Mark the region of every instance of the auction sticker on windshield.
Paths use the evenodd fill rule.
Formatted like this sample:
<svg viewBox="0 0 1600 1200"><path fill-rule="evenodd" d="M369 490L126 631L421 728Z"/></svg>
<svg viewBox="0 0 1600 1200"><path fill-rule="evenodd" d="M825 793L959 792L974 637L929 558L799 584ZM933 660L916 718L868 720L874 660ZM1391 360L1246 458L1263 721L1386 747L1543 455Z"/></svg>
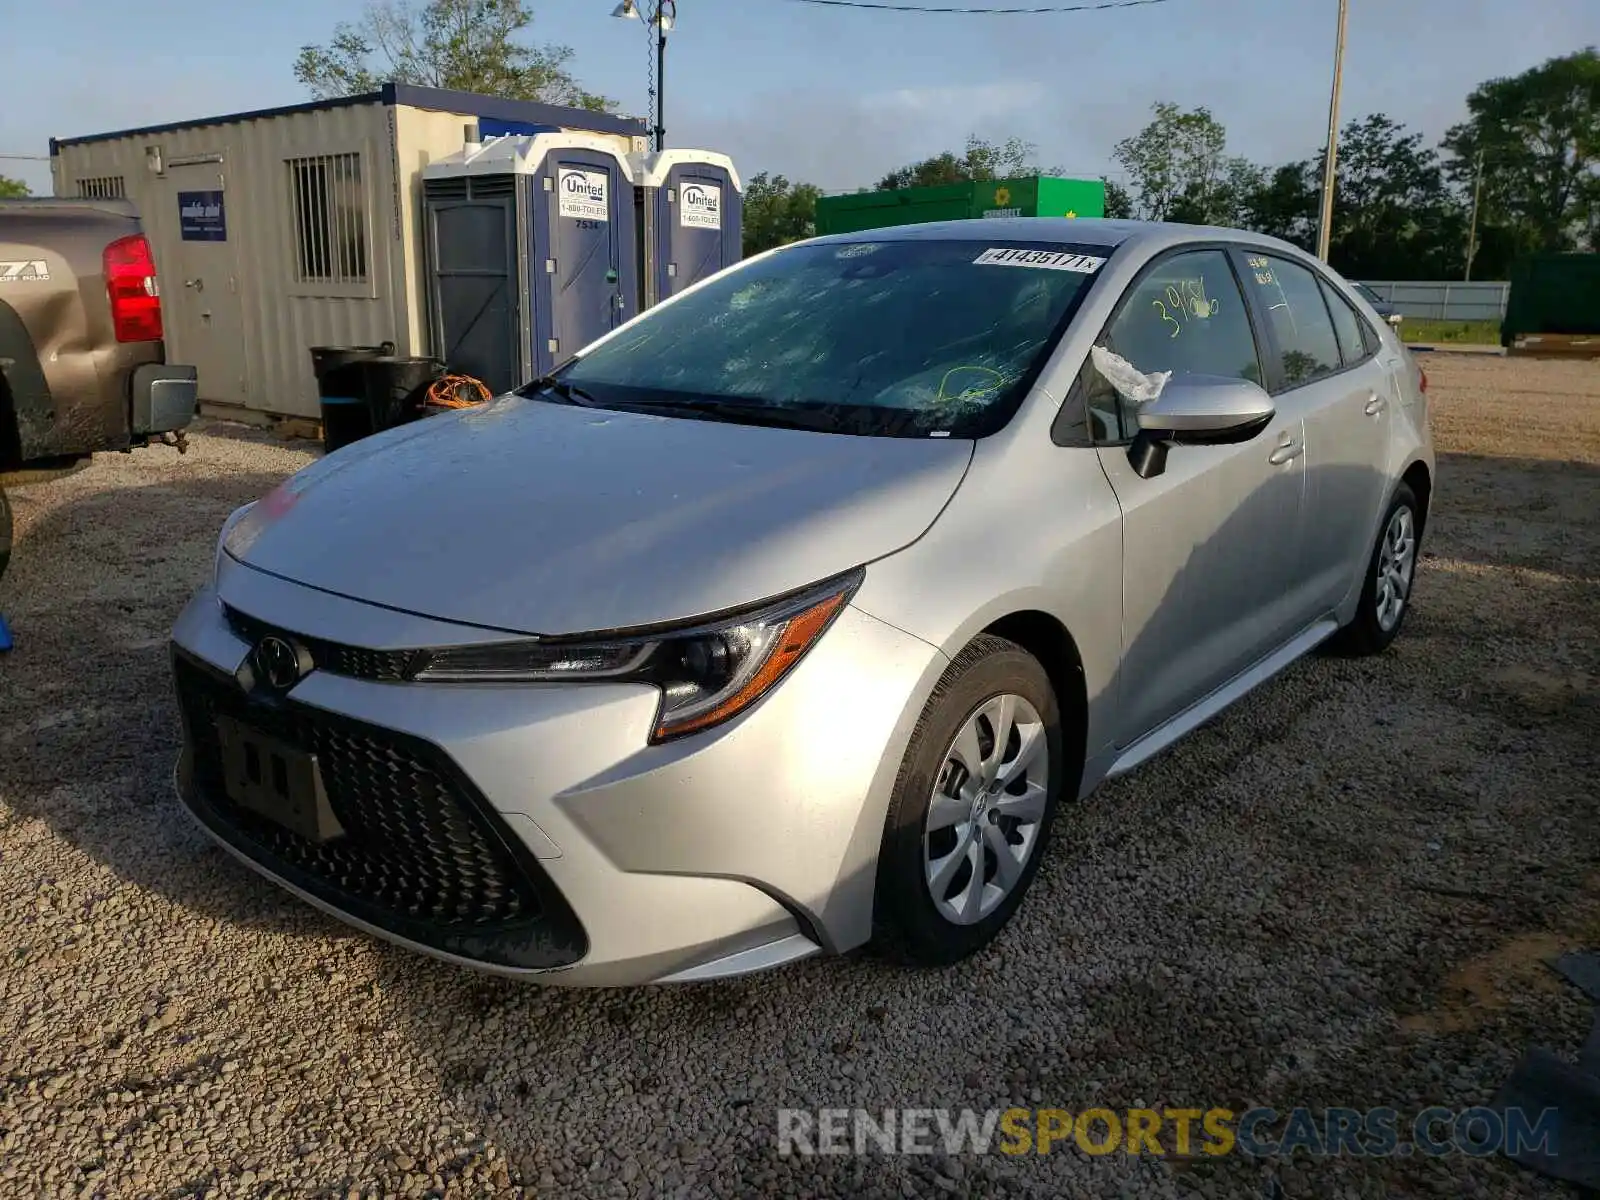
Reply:
<svg viewBox="0 0 1600 1200"><path fill-rule="evenodd" d="M994 265L1062 270L1088 274L1096 273L1108 260L1103 258L1062 251L1053 251L1012 248L988 248L974 260L974 265Z"/></svg>

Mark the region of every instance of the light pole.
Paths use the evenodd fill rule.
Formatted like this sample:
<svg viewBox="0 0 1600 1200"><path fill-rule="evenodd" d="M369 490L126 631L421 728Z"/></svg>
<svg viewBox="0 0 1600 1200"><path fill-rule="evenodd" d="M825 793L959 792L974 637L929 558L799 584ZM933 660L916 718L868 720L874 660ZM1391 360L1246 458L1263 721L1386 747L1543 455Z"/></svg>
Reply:
<svg viewBox="0 0 1600 1200"><path fill-rule="evenodd" d="M655 35L653 83L650 90L654 105L654 125L653 132L654 148L658 151L665 149L664 102L664 77L667 34L674 27L676 12L675 0L652 0L653 13L648 19L647 29L653 27ZM634 20L641 19L640 0L621 0L612 13L613 17Z"/></svg>
<svg viewBox="0 0 1600 1200"><path fill-rule="evenodd" d="M1327 144L1323 176L1323 184L1318 242L1318 257L1326 263L1329 257L1336 179L1338 116L1342 79L1342 63L1346 37L1347 15L1347 0L1339 0L1338 25L1329 113Z"/></svg>

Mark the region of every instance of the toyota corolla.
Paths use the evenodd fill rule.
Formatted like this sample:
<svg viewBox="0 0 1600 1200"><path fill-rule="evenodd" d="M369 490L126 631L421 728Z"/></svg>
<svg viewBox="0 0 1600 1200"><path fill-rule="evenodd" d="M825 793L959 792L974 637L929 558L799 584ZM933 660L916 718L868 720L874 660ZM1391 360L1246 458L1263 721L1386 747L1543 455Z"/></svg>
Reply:
<svg viewBox="0 0 1600 1200"><path fill-rule="evenodd" d="M871 943L903 963L949 965L995 939L1025 897L1051 835L1102 780L1134 768L1318 645L1377 654L1402 630L1434 485L1424 374L1357 290L1293 246L1239 231L1080 220L979 220L814 239L743 262L641 315L516 394L381 434L323 458L226 522L210 579L175 624L172 661L185 730L178 785L184 805L226 849L285 888L366 931L460 964L553 983L608 985L721 978Z"/></svg>

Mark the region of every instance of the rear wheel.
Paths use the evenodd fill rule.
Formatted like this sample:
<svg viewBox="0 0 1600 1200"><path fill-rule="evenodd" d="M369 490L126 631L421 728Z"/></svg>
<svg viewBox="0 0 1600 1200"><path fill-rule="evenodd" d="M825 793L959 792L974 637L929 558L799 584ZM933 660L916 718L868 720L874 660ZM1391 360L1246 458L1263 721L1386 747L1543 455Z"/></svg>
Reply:
<svg viewBox="0 0 1600 1200"><path fill-rule="evenodd" d="M1334 650L1352 656L1380 654L1399 634L1411 602L1419 553L1421 514L1413 490L1403 482L1397 488L1381 524L1379 537L1371 555L1355 617L1341 630L1332 643Z"/></svg>
<svg viewBox="0 0 1600 1200"><path fill-rule="evenodd" d="M974 641L951 664L922 713L894 788L880 852L874 909L875 944L886 956L917 965L950 965L987 945L1013 916L1037 871L1061 789L1069 775L1057 701L1043 666L1017 644L985 634Z"/></svg>

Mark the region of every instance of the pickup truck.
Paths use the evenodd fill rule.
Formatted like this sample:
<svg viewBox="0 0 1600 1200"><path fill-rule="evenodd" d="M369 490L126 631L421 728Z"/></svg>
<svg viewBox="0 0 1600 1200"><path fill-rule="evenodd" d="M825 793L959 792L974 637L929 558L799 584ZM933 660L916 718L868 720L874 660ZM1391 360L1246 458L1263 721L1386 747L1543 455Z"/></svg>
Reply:
<svg viewBox="0 0 1600 1200"><path fill-rule="evenodd" d="M195 368L166 363L159 286L153 254L133 205L125 200L39 198L0 200L0 575L11 556L11 515L2 488L69 470L97 451L125 451L157 441L184 449L183 431L196 414L197 388Z"/></svg>

